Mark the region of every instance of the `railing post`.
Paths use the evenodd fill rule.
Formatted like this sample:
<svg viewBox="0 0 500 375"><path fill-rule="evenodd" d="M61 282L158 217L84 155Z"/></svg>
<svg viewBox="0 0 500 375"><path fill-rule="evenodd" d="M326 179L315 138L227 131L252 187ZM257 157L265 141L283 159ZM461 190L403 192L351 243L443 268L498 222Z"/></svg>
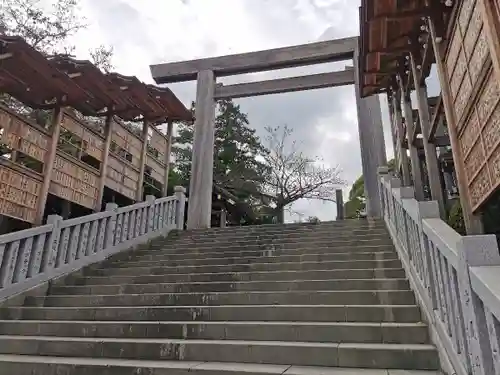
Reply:
<svg viewBox="0 0 500 375"><path fill-rule="evenodd" d="M500 266L500 256L498 251L498 247L495 235L478 235L476 236L465 236L461 238L457 245L458 255L458 267L457 272L460 294L460 301L462 305L462 311L466 333L467 354L471 361L470 365L471 367L470 372L475 375L485 375L495 373L490 348L488 329L483 305L472 289L470 277L470 267L491 266Z"/></svg>
<svg viewBox="0 0 500 375"><path fill-rule="evenodd" d="M387 166L382 166L377 169L379 184L379 190L381 205L381 213L382 217L386 222L387 220L387 203L386 201L384 184L385 178L388 174L389 170Z"/></svg>
<svg viewBox="0 0 500 375"><path fill-rule="evenodd" d="M184 215L186 199L185 193L186 191L184 187L180 186L175 186L174 189L175 194L176 198L176 210L175 215L176 225L176 229L181 230L185 229L184 228Z"/></svg>
<svg viewBox="0 0 500 375"><path fill-rule="evenodd" d="M429 201L425 202L418 202L418 215L419 219L417 223L419 232L420 250L423 256L423 266L424 268L422 277L429 296L432 308L437 308L437 299L435 285L436 281L434 275L434 270L438 266L437 259L434 259L433 254L429 246L429 244L424 233L423 225L422 221L426 219L440 219L439 204L435 201Z"/></svg>
<svg viewBox="0 0 500 375"><path fill-rule="evenodd" d="M59 246L59 242L60 238L62 217L58 215L49 215L46 220L47 224L52 224L53 226L52 232L50 233L49 238L47 242L47 247L45 251L45 256L44 258L41 272L46 272L55 267Z"/></svg>
<svg viewBox="0 0 500 375"><path fill-rule="evenodd" d="M153 232L154 228L155 204L156 197L152 195L147 195L146 198L146 202L150 203L149 204L147 208L147 216L145 226L145 233ZM141 222L141 226L142 228L142 224Z"/></svg>
<svg viewBox="0 0 500 375"><path fill-rule="evenodd" d="M114 245L114 241L116 229L117 219L117 213L118 205L115 203L107 203L105 207L105 212L112 212L112 216L110 216L107 222L106 229L106 234L104 246L104 249L109 249Z"/></svg>

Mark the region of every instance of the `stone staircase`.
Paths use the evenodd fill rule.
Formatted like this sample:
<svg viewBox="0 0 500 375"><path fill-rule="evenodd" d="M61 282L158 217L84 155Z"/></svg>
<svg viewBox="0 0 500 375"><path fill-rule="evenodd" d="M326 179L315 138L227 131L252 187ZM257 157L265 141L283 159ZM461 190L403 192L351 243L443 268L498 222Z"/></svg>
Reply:
<svg viewBox="0 0 500 375"><path fill-rule="evenodd" d="M52 285L46 297L26 297L23 307L2 307L0 314L0 374L33 375L172 375L194 373L199 375L272 374L304 375L337 374L403 374L399 370L439 370L439 361L436 349L429 341L427 326L421 320L419 309L383 222L345 221L331 223L278 225L179 232L164 240L155 241L149 248L127 253Z"/></svg>

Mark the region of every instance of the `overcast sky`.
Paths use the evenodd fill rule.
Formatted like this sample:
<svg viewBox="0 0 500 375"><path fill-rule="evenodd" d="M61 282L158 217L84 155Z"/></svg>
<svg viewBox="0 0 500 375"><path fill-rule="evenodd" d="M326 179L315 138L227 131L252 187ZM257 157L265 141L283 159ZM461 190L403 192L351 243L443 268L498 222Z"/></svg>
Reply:
<svg viewBox="0 0 500 375"><path fill-rule="evenodd" d="M76 56L86 58L88 48L99 44L112 45L115 51L113 62L118 72L129 75L136 75L143 81L152 82L148 65L153 64L266 49L359 35L358 9L360 0L81 0L82 15L86 17L90 27L75 37L77 47ZM344 190L346 196L350 186L361 173L361 167L357 119L353 86L344 87L241 99L235 100L249 116L250 124L261 136L266 126L288 125L294 129L294 137L303 142L303 151L313 156L321 157L330 166L341 165L342 177L349 183ZM221 79L225 83L231 83L340 70L353 61L240 76ZM329 203L300 201L293 206L294 211L300 212L306 217L314 215L323 220L333 220L336 215L335 205ZM189 83L169 85L187 106L195 97L195 84ZM385 97L381 97L382 110L385 127L388 159L392 154ZM294 215L287 220L297 220L298 216Z"/></svg>

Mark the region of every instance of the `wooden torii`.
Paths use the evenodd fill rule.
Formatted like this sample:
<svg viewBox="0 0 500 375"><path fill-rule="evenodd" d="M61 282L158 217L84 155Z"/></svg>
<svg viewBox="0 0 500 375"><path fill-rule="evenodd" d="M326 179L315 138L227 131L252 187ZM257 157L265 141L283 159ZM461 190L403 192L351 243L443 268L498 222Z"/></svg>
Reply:
<svg viewBox="0 0 500 375"><path fill-rule="evenodd" d="M197 80L195 127L187 227L190 229L210 227L211 201L213 178L213 158L215 107L215 100L291 92L355 84L363 172L367 202L367 216L376 217L380 215L377 168L386 164L386 158L380 104L378 96L361 98L359 87L358 50L358 37L347 38L254 52L179 62L151 65L152 76L157 83L167 83ZM226 76L347 60L353 59L354 68L334 72L222 86L216 84L216 77Z"/></svg>

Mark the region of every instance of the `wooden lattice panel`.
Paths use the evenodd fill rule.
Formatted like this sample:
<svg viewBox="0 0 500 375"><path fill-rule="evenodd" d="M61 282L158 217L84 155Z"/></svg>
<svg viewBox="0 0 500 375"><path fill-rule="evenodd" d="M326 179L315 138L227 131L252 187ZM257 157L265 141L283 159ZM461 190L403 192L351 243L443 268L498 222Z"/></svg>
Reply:
<svg viewBox="0 0 500 375"><path fill-rule="evenodd" d="M39 193L41 188L41 182L4 166L0 166L0 214L15 218L26 222L33 223L35 219Z"/></svg>
<svg viewBox="0 0 500 375"><path fill-rule="evenodd" d="M131 199L135 200L139 177L139 172L123 161L112 155L109 155L108 166L106 177L105 185L111 189L122 194Z"/></svg>
<svg viewBox="0 0 500 375"><path fill-rule="evenodd" d="M35 127L19 118L19 117L0 108L0 128L3 129L0 139L0 142L13 150L17 150L43 163L47 153L50 138L40 130L36 129Z"/></svg>
<svg viewBox="0 0 500 375"><path fill-rule="evenodd" d="M151 177L157 181L161 183L163 182L165 174L165 168L164 164L160 164L157 160L150 155L147 155L146 164L148 166L151 168Z"/></svg>
<svg viewBox="0 0 500 375"><path fill-rule="evenodd" d="M97 198L99 176L94 172L67 159L61 155L57 155L54 164L54 170L52 174L52 179L49 190L53 194L64 199L78 204L88 208L94 208Z"/></svg>
<svg viewBox="0 0 500 375"><path fill-rule="evenodd" d="M151 147L155 149L158 153L157 160L163 163L166 159L165 154L166 156L167 146L167 140L163 134L156 129L153 128L151 137L150 142Z"/></svg>
<svg viewBox="0 0 500 375"><path fill-rule="evenodd" d="M130 162L134 167L139 168L140 166L140 156L142 152L142 140L119 124L114 121L112 128L112 142L116 143L119 147L123 149L131 155L132 159Z"/></svg>
<svg viewBox="0 0 500 375"><path fill-rule="evenodd" d="M89 155L100 161L103 161L104 140L98 135L91 131L78 121L72 117L67 114L64 114L61 126L65 129L72 133L81 138L84 143L83 150Z"/></svg>

